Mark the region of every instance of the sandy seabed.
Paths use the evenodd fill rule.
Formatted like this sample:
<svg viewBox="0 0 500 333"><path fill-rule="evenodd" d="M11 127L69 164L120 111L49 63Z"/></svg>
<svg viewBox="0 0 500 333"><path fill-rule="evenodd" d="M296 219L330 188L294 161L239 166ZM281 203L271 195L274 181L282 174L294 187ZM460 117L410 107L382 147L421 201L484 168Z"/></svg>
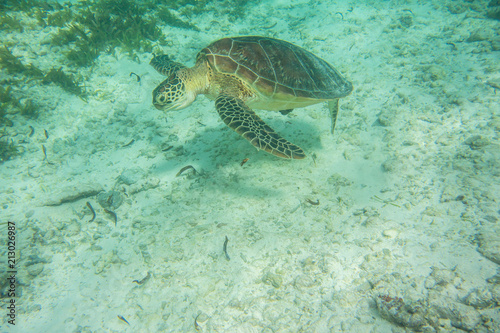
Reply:
<svg viewBox="0 0 500 333"><path fill-rule="evenodd" d="M264 35L293 42L330 62L355 85L352 95L342 99L336 131L332 137L326 104L297 109L285 116L276 112L256 111L269 125L308 153L306 160L283 160L257 150L222 123L211 101L201 96L187 109L166 114L151 105L151 92L164 78L148 65L151 54L140 54L140 63L123 56L100 55L94 67L81 70L90 96L86 102L54 86L27 82L26 88L47 108L36 121L19 119L11 130L24 153L0 165L2 220L17 222L17 324L13 328L2 313L0 331L37 332L443 332L500 332L500 169L499 165L500 91L500 22L485 16L486 1L380 1L351 2L266 1L247 5L248 14L234 23L210 11L191 18L202 32L164 27L171 46L163 51L191 67L198 51L212 41L225 36ZM63 55L43 42L50 32L34 25L23 32L1 32L2 39L16 44L10 51L24 62L46 69L64 64ZM189 170L176 177L180 169L191 164L197 172ZM229 261L222 250L226 235ZM135 72L143 78L138 83L129 73ZM87 201L97 213L94 221ZM2 245L1 259L8 257ZM30 124L36 132L28 137ZM46 147L46 160L40 146ZM6 268L2 263L2 282Z"/></svg>

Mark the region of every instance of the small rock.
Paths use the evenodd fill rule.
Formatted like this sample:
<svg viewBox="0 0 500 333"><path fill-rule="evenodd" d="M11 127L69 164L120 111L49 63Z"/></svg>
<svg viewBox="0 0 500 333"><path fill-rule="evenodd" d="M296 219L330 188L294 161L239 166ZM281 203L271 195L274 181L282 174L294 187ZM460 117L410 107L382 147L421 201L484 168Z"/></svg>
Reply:
<svg viewBox="0 0 500 333"><path fill-rule="evenodd" d="M280 287L282 283L282 279L281 276L278 275L270 272L267 272L262 278L262 282L265 282L263 283L271 285L275 288L279 288Z"/></svg>
<svg viewBox="0 0 500 333"><path fill-rule="evenodd" d="M430 274L438 285L445 286L453 282L453 281L457 275L455 271L447 269L442 269L435 267L431 267L432 272Z"/></svg>
<svg viewBox="0 0 500 333"><path fill-rule="evenodd" d="M392 239L397 237L399 233L397 230L393 229L386 229L388 230L384 230L382 234L383 234L384 237L390 238Z"/></svg>
<svg viewBox="0 0 500 333"><path fill-rule="evenodd" d="M438 299L430 300L429 305L432 309L431 313L436 312L440 318L449 319L454 327L468 331L472 331L476 326L480 324L481 320L481 316L477 310L472 307L456 302L450 298L442 297Z"/></svg>
<svg viewBox="0 0 500 333"><path fill-rule="evenodd" d="M390 126L396 121L395 116L391 109L385 108L378 114L378 123L383 126Z"/></svg>
<svg viewBox="0 0 500 333"><path fill-rule="evenodd" d="M469 146L471 149L476 150L480 149L490 144L489 140L479 135L474 135L476 136L469 137L469 138L465 140L465 144Z"/></svg>
<svg viewBox="0 0 500 333"><path fill-rule="evenodd" d="M412 15L409 15L407 14L400 17L399 20L400 21L402 26L406 28L409 28L412 24L413 26L413 19Z"/></svg>
<svg viewBox="0 0 500 333"><path fill-rule="evenodd" d="M500 301L500 300L495 300L492 294L488 288L482 288L480 289L475 289L466 296L464 300L464 304L472 306L477 309L482 309L490 307L494 307L496 305L496 301Z"/></svg>
<svg viewBox="0 0 500 333"><path fill-rule="evenodd" d="M446 185L441 195L440 202L445 203L443 202L462 201L460 200L456 200L459 195L459 190L457 186L453 185Z"/></svg>
<svg viewBox="0 0 500 333"><path fill-rule="evenodd" d="M458 2L450 2L447 6L448 9L450 13L454 14L458 14L462 13L466 11L466 7L461 3L457 1Z"/></svg>
<svg viewBox="0 0 500 333"><path fill-rule="evenodd" d="M38 264L31 265L26 267L28 274L35 278L37 276L43 271L43 267L44 268L42 263L36 263Z"/></svg>
<svg viewBox="0 0 500 333"><path fill-rule="evenodd" d="M382 167L383 171L388 172L395 172L402 171L406 170L406 165L403 163L397 158L393 157L388 159L382 163Z"/></svg>
<svg viewBox="0 0 500 333"><path fill-rule="evenodd" d="M490 37L485 29L479 29L473 32L472 32L468 39L465 41L471 43L471 42L475 42L482 41L490 39L488 38Z"/></svg>
<svg viewBox="0 0 500 333"><path fill-rule="evenodd" d="M157 178L151 177L153 178L147 177L149 178L142 179L128 188L128 193L131 195L144 191L158 187L161 181Z"/></svg>
<svg viewBox="0 0 500 333"><path fill-rule="evenodd" d="M432 216L442 216L443 212L442 213L441 209L436 206L428 206L422 213L423 215Z"/></svg>
<svg viewBox="0 0 500 333"><path fill-rule="evenodd" d="M302 274L296 277L293 284L295 288L299 289L309 288L314 286L317 284L315 280L313 280L310 276Z"/></svg>
<svg viewBox="0 0 500 333"><path fill-rule="evenodd" d="M419 301L414 302L408 299L403 300L403 299L395 296L387 295L378 295L375 299L378 310L382 317L392 322L402 326L417 330L420 330L427 323L425 319L425 309Z"/></svg>
<svg viewBox="0 0 500 333"><path fill-rule="evenodd" d="M99 193L103 190L102 186L94 183L95 184L78 184L66 186L55 190L53 196L45 202L44 206L55 206L60 205L64 203L76 201L82 199L93 196Z"/></svg>
<svg viewBox="0 0 500 333"><path fill-rule="evenodd" d="M122 183L127 184L125 185L130 185L134 184L142 178L144 177L145 173L141 168L130 168L132 169L127 169L123 171L117 180Z"/></svg>
<svg viewBox="0 0 500 333"><path fill-rule="evenodd" d="M491 230L488 228L484 228L476 237L479 245L477 250L485 257L494 262L500 265L500 228L498 228Z"/></svg>
<svg viewBox="0 0 500 333"><path fill-rule="evenodd" d="M104 208L109 210L113 210L118 208L119 207L120 207L123 202L123 196L120 192L116 191L110 191L108 192L102 192L97 196L97 200L100 205Z"/></svg>
<svg viewBox="0 0 500 333"><path fill-rule="evenodd" d="M433 81L442 80L446 78L447 74L446 70L442 67L438 65L431 65L427 66L423 66L423 77L424 81Z"/></svg>

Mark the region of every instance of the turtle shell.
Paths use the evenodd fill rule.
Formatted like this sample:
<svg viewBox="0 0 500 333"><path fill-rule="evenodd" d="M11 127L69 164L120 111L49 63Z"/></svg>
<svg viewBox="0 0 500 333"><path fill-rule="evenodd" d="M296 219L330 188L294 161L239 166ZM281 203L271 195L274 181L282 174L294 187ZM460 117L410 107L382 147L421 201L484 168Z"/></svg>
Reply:
<svg viewBox="0 0 500 333"><path fill-rule="evenodd" d="M271 98L284 99L288 98L328 100L347 96L352 90L352 84L327 62L302 48L282 40L264 37L252 36L242 37L224 38L214 42L199 52L196 61L207 61L212 68L218 72L235 75L243 80L260 93Z"/></svg>

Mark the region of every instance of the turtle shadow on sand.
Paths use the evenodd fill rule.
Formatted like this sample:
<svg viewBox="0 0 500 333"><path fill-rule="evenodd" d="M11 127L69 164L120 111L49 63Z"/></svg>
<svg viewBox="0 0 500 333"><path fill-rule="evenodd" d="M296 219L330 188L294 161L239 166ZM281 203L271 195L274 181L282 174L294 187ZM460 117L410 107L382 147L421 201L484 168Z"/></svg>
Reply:
<svg viewBox="0 0 500 333"><path fill-rule="evenodd" d="M183 144L186 151L193 152L200 151L200 145L204 146L203 150L220 151L215 153L226 163L230 163L236 161L241 162L242 159L249 158L263 160L263 159L276 162L281 160L275 156L271 156L247 144L233 132L229 131L222 123L216 126L205 126L198 129L194 137ZM330 133L320 133L315 126L305 121L300 120L300 117L289 118L289 117L280 115L276 116L271 116L270 112L266 111L258 112L272 128L276 128L284 138L294 138L308 155L318 151L322 148L321 140L325 135L327 139L334 140ZM307 112L307 109L301 109L296 112ZM206 163L213 164L213 160ZM269 119L266 115L270 115ZM327 116L325 113L325 120Z"/></svg>
<svg viewBox="0 0 500 333"><path fill-rule="evenodd" d="M217 193L223 188L225 193L230 193L236 197L255 198L273 198L282 197L288 194L274 187L275 183L263 182L257 180L256 174L262 174L262 167L274 170L274 174L286 174L293 162L289 160L284 160L256 149L241 139L222 124L214 126L200 126L195 136L186 141L182 142L182 154L174 156L166 156L165 160L156 164L153 173L157 176L164 174L175 175L184 165L192 165L197 171L191 171L176 178L171 176L170 181L189 182L184 185L189 186L190 192L202 191L203 195ZM294 117L293 123L285 128L278 128L289 117L280 115L266 120L271 126L275 125L285 137L294 137L304 147L306 152L316 152L321 151L321 139L332 139L331 134L327 132L318 132L315 126ZM301 163L313 163L309 154ZM245 166L241 166L242 160L249 159ZM305 108L299 112L308 112Z"/></svg>

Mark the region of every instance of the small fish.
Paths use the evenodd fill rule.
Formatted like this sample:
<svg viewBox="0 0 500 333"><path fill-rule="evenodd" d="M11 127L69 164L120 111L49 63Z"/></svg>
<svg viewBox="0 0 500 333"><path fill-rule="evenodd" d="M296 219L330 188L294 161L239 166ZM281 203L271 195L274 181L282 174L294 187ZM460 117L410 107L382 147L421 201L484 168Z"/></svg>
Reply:
<svg viewBox="0 0 500 333"><path fill-rule="evenodd" d="M109 206L112 206L113 200L113 194L110 194L107 199L106 201Z"/></svg>
<svg viewBox="0 0 500 333"><path fill-rule="evenodd" d="M273 24L266 26L263 27L263 29L271 29L277 25L277 22L274 22Z"/></svg>
<svg viewBox="0 0 500 333"><path fill-rule="evenodd" d="M223 251L225 255L225 257L229 262L230 260L230 258L227 252L228 237L226 236L225 235L225 240L223 246Z"/></svg>
<svg viewBox="0 0 500 333"><path fill-rule="evenodd" d="M243 166L247 161L248 163L249 158L245 158L245 160L244 158L240 165Z"/></svg>
<svg viewBox="0 0 500 333"><path fill-rule="evenodd" d="M42 144L42 150L44 155L44 159L41 161L46 161L46 163L50 165L54 165L54 163L53 163L48 160L46 147Z"/></svg>
<svg viewBox="0 0 500 333"><path fill-rule="evenodd" d="M44 133L47 140L49 137L48 131L45 129L44 128Z"/></svg>
<svg viewBox="0 0 500 333"><path fill-rule="evenodd" d="M176 177L180 176L181 174L187 170L192 169L194 174L198 173L197 172L195 168L191 165L190 165L183 167L176 175Z"/></svg>
<svg viewBox="0 0 500 333"><path fill-rule="evenodd" d="M123 147L127 147L131 145L135 142L135 139L132 139L130 142L124 145L121 146Z"/></svg>
<svg viewBox="0 0 500 333"><path fill-rule="evenodd" d="M95 220L96 216L96 215L95 211L90 203L91 202L86 202L87 207L91 210L93 216L92 216L91 220L88 221L91 222Z"/></svg>
<svg viewBox="0 0 500 333"><path fill-rule="evenodd" d="M489 81L487 82L486 83L486 84L494 89L495 94L496 94L496 90L500 89L500 84L499 84L495 82Z"/></svg>
<svg viewBox="0 0 500 333"><path fill-rule="evenodd" d="M151 274L152 273L148 272L146 277L145 277L139 281L140 280L134 280L131 282L134 282L140 285L144 284L151 276Z"/></svg>
<svg viewBox="0 0 500 333"><path fill-rule="evenodd" d="M455 43L451 42L448 42L445 44L450 45L452 46L454 50L457 50L457 47Z"/></svg>
<svg viewBox="0 0 500 333"><path fill-rule="evenodd" d="M48 158L47 157L46 148L42 143L42 149L44 156L43 162L44 161Z"/></svg>
<svg viewBox="0 0 500 333"><path fill-rule="evenodd" d="M115 227L117 224L117 217L116 213L110 210L104 208L104 211L108 214L112 216L114 221Z"/></svg>
<svg viewBox="0 0 500 333"><path fill-rule="evenodd" d="M310 199L306 199L307 202L312 205L316 206L320 204L319 199L315 200L317 201L313 201Z"/></svg>
<svg viewBox="0 0 500 333"><path fill-rule="evenodd" d="M141 78L138 74L131 72L130 75L131 78L134 74L136 76L137 82L140 82L141 80Z"/></svg>
<svg viewBox="0 0 500 333"><path fill-rule="evenodd" d="M197 323L197 320L201 313L197 315L194 320L194 326L197 331L200 331L201 330L201 326Z"/></svg>
<svg viewBox="0 0 500 333"><path fill-rule="evenodd" d="M130 326L129 322L122 316L121 315L117 315L118 318L129 325Z"/></svg>
<svg viewBox="0 0 500 333"><path fill-rule="evenodd" d="M30 130L30 134L29 132L28 136L31 137L34 135L35 131L34 127L33 126L29 126Z"/></svg>

